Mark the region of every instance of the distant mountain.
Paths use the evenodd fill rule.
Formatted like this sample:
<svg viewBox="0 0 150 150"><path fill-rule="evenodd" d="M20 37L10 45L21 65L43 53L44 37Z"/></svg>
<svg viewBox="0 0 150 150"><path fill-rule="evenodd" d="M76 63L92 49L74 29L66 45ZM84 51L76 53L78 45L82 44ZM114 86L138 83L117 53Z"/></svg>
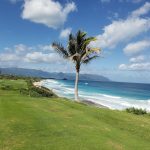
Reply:
<svg viewBox="0 0 150 150"><path fill-rule="evenodd" d="M16 68L0 68L0 73L3 74L15 75L24 76L37 77L48 78L63 79L70 80L74 80L75 78L75 74L73 73L65 73L59 72L61 73L51 72L52 73L39 70L32 69ZM80 80L84 80L97 81L110 81L109 79L105 77L100 75L88 74L80 74Z"/></svg>

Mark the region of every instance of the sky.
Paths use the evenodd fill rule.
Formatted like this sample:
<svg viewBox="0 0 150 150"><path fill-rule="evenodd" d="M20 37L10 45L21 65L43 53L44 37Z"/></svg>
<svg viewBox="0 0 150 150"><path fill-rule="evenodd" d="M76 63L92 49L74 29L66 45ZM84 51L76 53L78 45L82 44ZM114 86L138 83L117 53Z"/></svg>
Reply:
<svg viewBox="0 0 150 150"><path fill-rule="evenodd" d="M63 59L55 52L51 45L54 41L59 42L66 46L68 36L71 32L75 34L79 29L86 32L88 36L95 36L98 40L91 43L90 46L102 48L102 51L100 57L89 64L81 67L81 73L100 74L114 81L148 83L150 83L150 0L81 0L6 0L0 0L0 67L12 67L38 69L50 72L75 72L74 64Z"/></svg>

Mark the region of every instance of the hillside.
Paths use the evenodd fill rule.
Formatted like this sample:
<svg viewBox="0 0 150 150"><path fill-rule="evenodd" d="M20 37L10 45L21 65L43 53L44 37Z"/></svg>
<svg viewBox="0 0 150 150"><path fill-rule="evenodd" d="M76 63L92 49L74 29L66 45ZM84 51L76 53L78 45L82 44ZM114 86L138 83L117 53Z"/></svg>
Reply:
<svg viewBox="0 0 150 150"><path fill-rule="evenodd" d="M0 70L1 74L5 74L18 75L24 76L37 77L48 78L63 79L74 80L75 78L75 74L71 73L63 73L59 72L61 73L51 72L52 73L39 70L32 69L16 68L0 68ZM108 78L103 76L90 74L81 74L80 76L80 80L84 80L99 81L111 81Z"/></svg>
<svg viewBox="0 0 150 150"><path fill-rule="evenodd" d="M149 150L150 144L150 116L147 115L141 116L134 115L119 111L115 111L107 109L101 109L86 105L77 103L67 100L60 98L38 98L20 94L20 88L28 89L26 82L23 80L8 80L0 80L0 121L1 119L0 128L0 149L3 150L101 150ZM8 89L1 87L9 87Z"/></svg>

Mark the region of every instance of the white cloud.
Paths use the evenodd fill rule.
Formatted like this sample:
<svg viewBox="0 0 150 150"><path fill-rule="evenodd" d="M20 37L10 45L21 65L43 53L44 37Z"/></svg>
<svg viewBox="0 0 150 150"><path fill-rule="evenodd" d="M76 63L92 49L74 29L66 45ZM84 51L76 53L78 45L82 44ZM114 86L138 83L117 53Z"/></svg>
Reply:
<svg viewBox="0 0 150 150"><path fill-rule="evenodd" d="M143 62L145 60L145 56L141 55L138 55L140 56L130 58L129 62L130 61L132 63L136 63Z"/></svg>
<svg viewBox="0 0 150 150"><path fill-rule="evenodd" d="M121 64L120 66L119 64L119 69L122 70L126 70L127 69L127 65L125 64Z"/></svg>
<svg viewBox="0 0 150 150"><path fill-rule="evenodd" d="M48 52L53 51L54 51L54 50L51 44L49 45L43 45L37 46L43 51L50 51Z"/></svg>
<svg viewBox="0 0 150 150"><path fill-rule="evenodd" d="M112 24L109 25L104 27L104 33L97 36L97 41L96 41L91 44L98 47L107 48L113 48L120 43L124 42L133 38L140 34L149 30L150 28L150 19L134 18L129 18L125 20L113 21Z"/></svg>
<svg viewBox="0 0 150 150"><path fill-rule="evenodd" d="M51 44L49 45L43 45L31 46L27 46L23 44L17 44L16 46L15 44L13 48L6 48L7 52L9 50L10 51L14 51L19 54L19 53L22 54L20 53L25 53L33 51L46 51L53 52L54 50Z"/></svg>
<svg viewBox="0 0 150 150"><path fill-rule="evenodd" d="M142 40L144 41L139 41L134 43L130 43L122 50L126 53L124 54L131 55L136 54L141 52L150 47L150 41L148 40Z"/></svg>
<svg viewBox="0 0 150 150"><path fill-rule="evenodd" d="M92 47L93 46L104 48L112 48L116 47L120 43L128 41L137 36L143 33L148 31L150 28L150 18L133 17L132 18L130 14L125 20L121 19L120 20L114 21L110 24L104 27L103 32L104 30L103 34L97 35L97 41L91 43Z"/></svg>
<svg viewBox="0 0 150 150"><path fill-rule="evenodd" d="M21 44L17 44L19 45L15 45L14 48L15 52L18 54L20 54L27 51L31 49L32 48L25 46L27 45Z"/></svg>
<svg viewBox="0 0 150 150"><path fill-rule="evenodd" d="M66 21L68 16L70 12L72 12L76 10L76 6L74 2L67 3L64 8L59 2L51 0L25 0L23 8L22 17L23 19L27 19L31 21L36 23L40 23L45 25L51 28L53 28L55 29L63 25L65 21Z"/></svg>
<svg viewBox="0 0 150 150"><path fill-rule="evenodd" d="M150 2L146 2L143 6L136 10L132 12L131 16L134 17L141 17L139 16L143 15L147 14L150 10Z"/></svg>
<svg viewBox="0 0 150 150"><path fill-rule="evenodd" d="M60 34L60 38L67 38L71 32L72 30L72 28L65 28L67 29L63 29Z"/></svg>
<svg viewBox="0 0 150 150"><path fill-rule="evenodd" d="M17 44L19 45L15 45L16 52L17 51L25 51L26 50L26 46L23 44Z"/></svg>
<svg viewBox="0 0 150 150"><path fill-rule="evenodd" d="M55 71L68 72L68 70L73 70L71 65L68 62L58 55L59 54L52 49L51 50L51 45L44 45L28 46L23 44L20 44L5 48L0 52L0 67L21 67L35 69L40 69L45 70L45 68L49 68L45 71L50 71L54 72ZM26 47L26 49L22 49L20 50L20 47L23 47L21 46ZM20 51L17 51L18 50L18 46Z"/></svg>
<svg viewBox="0 0 150 150"><path fill-rule="evenodd" d="M142 63L135 63L127 65L125 64L121 64L119 67L120 70L124 70L137 71L146 71L150 70L150 62L146 62Z"/></svg>
<svg viewBox="0 0 150 150"><path fill-rule="evenodd" d="M17 44L19 45L15 45L11 48L5 48L3 52L0 53L0 63L5 62L18 62L19 60L19 63L25 62L29 62L29 63L33 62L38 63L42 63L44 62L53 63L51 62L56 63L60 60L60 58L56 52L53 49L51 45L44 45L32 46L30 47L23 44Z"/></svg>
<svg viewBox="0 0 150 150"><path fill-rule="evenodd" d="M0 62L6 62L11 61L15 61L19 60L19 57L17 55L9 53L2 53L4 54L0 54Z"/></svg>
<svg viewBox="0 0 150 150"><path fill-rule="evenodd" d="M29 62L33 62L38 63L36 62L40 63L41 62L50 63L54 62L53 63L61 59L59 58L61 57L57 57L59 56L55 53L51 53L47 54L40 52L34 52L32 53L27 53L27 55L25 57L25 61Z"/></svg>

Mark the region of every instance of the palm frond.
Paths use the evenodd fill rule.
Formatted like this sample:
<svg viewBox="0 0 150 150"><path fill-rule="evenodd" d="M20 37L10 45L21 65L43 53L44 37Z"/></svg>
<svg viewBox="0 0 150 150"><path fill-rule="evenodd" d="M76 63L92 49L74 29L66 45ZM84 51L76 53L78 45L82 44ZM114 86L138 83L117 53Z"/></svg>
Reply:
<svg viewBox="0 0 150 150"><path fill-rule="evenodd" d="M93 41L94 41L98 40L94 37L90 37L85 39L85 44L87 41L88 44Z"/></svg>
<svg viewBox="0 0 150 150"><path fill-rule="evenodd" d="M91 48L90 47L91 51L99 53L101 50L100 48Z"/></svg>
<svg viewBox="0 0 150 150"><path fill-rule="evenodd" d="M94 48L86 47L86 48L82 50L81 57L81 59L83 59L92 54L98 55L101 50L100 48Z"/></svg>
<svg viewBox="0 0 150 150"><path fill-rule="evenodd" d="M76 38L76 47L77 45L76 49L77 47L76 51L77 53L81 53L80 52L82 49L82 45L85 39L86 33L85 32L81 32L80 29L77 33Z"/></svg>
<svg viewBox="0 0 150 150"><path fill-rule="evenodd" d="M74 55L76 52L76 44L72 41L70 41L68 47L68 52L70 56Z"/></svg>
<svg viewBox="0 0 150 150"><path fill-rule="evenodd" d="M69 56L69 55L66 49L59 43L54 42L53 44L52 42L52 47L61 55L65 58L68 58Z"/></svg>
<svg viewBox="0 0 150 150"><path fill-rule="evenodd" d="M70 56L74 55L76 52L76 41L75 37L71 34L69 36L68 46L67 49L68 47L68 52Z"/></svg>
<svg viewBox="0 0 150 150"><path fill-rule="evenodd" d="M82 49L85 49L90 43L90 42L98 40L94 37L88 37L90 38L86 38L83 43L82 45Z"/></svg>
<svg viewBox="0 0 150 150"><path fill-rule="evenodd" d="M69 41L74 40L75 40L75 38L73 34L71 32L69 35Z"/></svg>
<svg viewBox="0 0 150 150"><path fill-rule="evenodd" d="M92 57L87 56L83 61L82 59L82 63L87 64L92 60L98 58L96 57L100 57L97 55L93 55L95 56L90 56Z"/></svg>
<svg viewBox="0 0 150 150"><path fill-rule="evenodd" d="M81 32L80 30L80 37L83 38L88 34L85 32Z"/></svg>

